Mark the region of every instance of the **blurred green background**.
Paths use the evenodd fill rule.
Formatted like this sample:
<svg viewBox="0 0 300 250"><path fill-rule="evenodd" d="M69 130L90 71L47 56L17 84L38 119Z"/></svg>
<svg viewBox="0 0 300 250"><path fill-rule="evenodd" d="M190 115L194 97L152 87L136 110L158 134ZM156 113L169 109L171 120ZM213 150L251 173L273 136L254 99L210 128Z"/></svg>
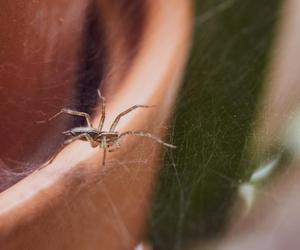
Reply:
<svg viewBox="0 0 300 250"><path fill-rule="evenodd" d="M154 205L151 223L150 238L155 250L185 249L193 240L204 240L218 238L226 229L237 186L240 180L245 180L256 166L250 162L244 160L250 139L258 102L269 63L270 54L276 33L276 25L280 16L281 0L196 0L195 5L195 26L192 50L182 88L179 95L178 104L170 137L178 149L166 153L165 164L161 172L161 176Z"/></svg>

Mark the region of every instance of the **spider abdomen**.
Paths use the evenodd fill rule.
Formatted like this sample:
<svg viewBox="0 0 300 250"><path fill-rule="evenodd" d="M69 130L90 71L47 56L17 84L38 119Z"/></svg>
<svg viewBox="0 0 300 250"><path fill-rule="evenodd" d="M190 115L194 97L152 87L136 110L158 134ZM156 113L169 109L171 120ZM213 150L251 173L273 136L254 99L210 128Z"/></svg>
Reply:
<svg viewBox="0 0 300 250"><path fill-rule="evenodd" d="M119 137L119 133L118 132L104 131L100 131L94 128L88 127L76 127L72 129L64 132L64 134L70 136L74 137L79 136L83 134L88 134L93 141L97 142L101 145L104 145L104 147L111 146L117 141ZM83 136L83 137L80 138L80 140L87 141L87 138Z"/></svg>

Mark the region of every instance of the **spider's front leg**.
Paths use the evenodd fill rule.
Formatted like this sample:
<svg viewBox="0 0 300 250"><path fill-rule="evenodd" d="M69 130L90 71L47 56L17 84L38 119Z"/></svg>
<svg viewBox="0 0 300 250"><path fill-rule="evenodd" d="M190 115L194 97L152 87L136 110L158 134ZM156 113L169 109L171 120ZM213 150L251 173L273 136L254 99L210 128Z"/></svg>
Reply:
<svg viewBox="0 0 300 250"><path fill-rule="evenodd" d="M88 127L92 127L91 119L90 115L84 112L81 112L68 109L63 108L62 110L54 115L50 118L49 117L49 121L64 113L67 114L71 115L76 116L84 117L87 123Z"/></svg>
<svg viewBox="0 0 300 250"><path fill-rule="evenodd" d="M99 89L98 91L98 95L99 97L102 101L101 116L101 118L98 126L98 130L101 131L102 131L103 125L104 125L105 117L106 100L102 95Z"/></svg>
<svg viewBox="0 0 300 250"><path fill-rule="evenodd" d="M115 132L116 127L118 124L121 118L121 117L138 108L148 108L157 107L154 105L150 105L152 106L146 105L135 105L131 107L117 115L117 116L113 122L111 126L109 131L113 132L114 130Z"/></svg>

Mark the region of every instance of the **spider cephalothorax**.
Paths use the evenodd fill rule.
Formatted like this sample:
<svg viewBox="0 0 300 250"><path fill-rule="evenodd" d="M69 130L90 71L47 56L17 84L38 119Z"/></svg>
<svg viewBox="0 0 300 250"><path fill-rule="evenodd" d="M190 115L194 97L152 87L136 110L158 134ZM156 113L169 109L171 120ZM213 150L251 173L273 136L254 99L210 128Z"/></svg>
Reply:
<svg viewBox="0 0 300 250"><path fill-rule="evenodd" d="M87 123L87 127L76 127L70 130L64 132L62 133L72 138L66 140L64 144L68 144L76 140L88 141L92 147L99 147L104 149L103 164L105 164L106 150L108 149L109 152L113 151L114 149L120 147L120 139L127 135L132 135L146 137L150 138L167 147L176 148L175 146L164 142L158 138L146 132L136 131L129 131L121 133L116 131L116 127L121 117L125 115L133 110L137 108L150 108L155 106L141 105L135 105L117 115L110 128L109 131L102 131L105 118L105 99L98 90L99 97L102 101L101 118L97 129L92 126L90 115L86 113L72 110L68 109L63 109L48 120L51 120L61 114L64 113L72 115L77 116L85 117Z"/></svg>

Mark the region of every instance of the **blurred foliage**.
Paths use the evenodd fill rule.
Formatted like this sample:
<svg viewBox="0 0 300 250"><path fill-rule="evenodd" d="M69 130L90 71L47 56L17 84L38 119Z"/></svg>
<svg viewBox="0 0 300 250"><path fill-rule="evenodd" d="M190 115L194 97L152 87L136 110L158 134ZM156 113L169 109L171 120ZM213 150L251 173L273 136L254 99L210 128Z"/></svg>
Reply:
<svg viewBox="0 0 300 250"><path fill-rule="evenodd" d="M150 236L156 250L185 249L185 245L196 239L203 240L219 236L225 229L230 209L238 183L253 171L254 166L250 164L241 164L250 136L258 100L266 73L277 20L279 16L280 0L197 0L195 6L195 21L194 42L183 85L179 98L174 124L174 132L171 136L178 149L167 153L153 209Z"/></svg>

